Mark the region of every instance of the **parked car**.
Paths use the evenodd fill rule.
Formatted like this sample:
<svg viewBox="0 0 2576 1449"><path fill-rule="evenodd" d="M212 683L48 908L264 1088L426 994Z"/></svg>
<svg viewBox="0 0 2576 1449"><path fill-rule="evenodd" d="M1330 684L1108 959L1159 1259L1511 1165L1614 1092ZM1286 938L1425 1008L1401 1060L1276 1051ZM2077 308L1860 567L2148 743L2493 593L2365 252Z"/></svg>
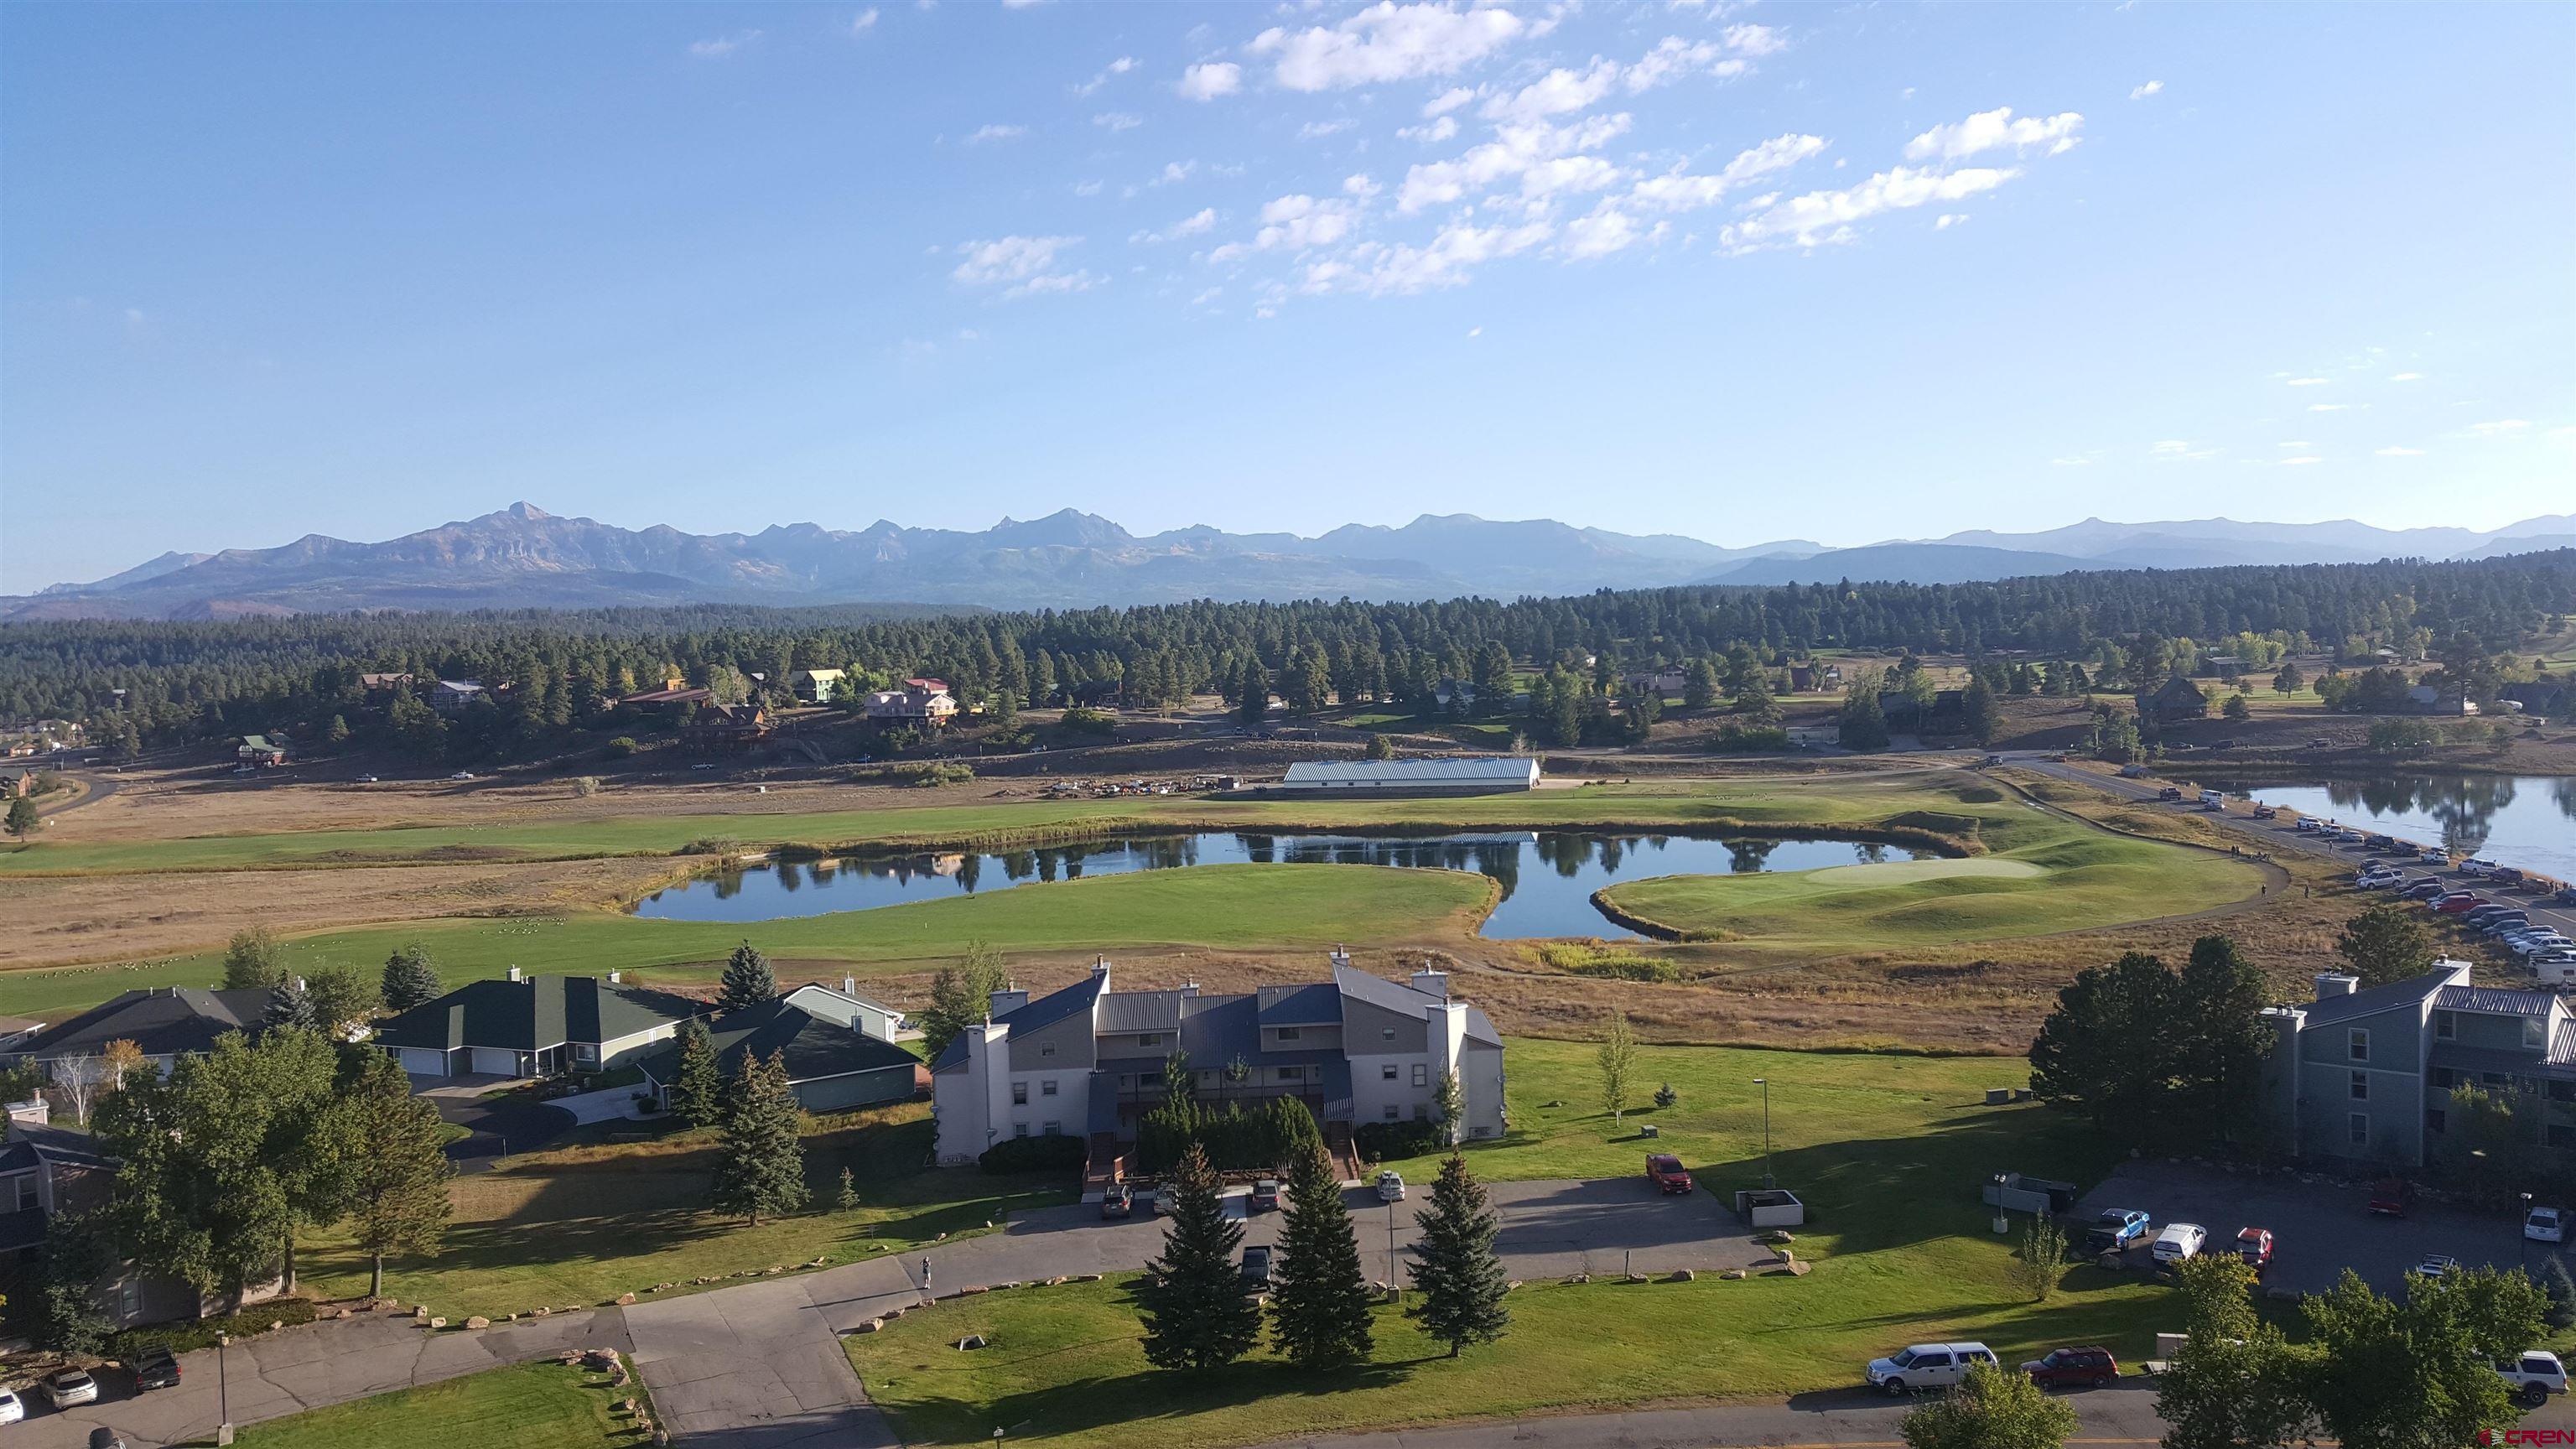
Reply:
<svg viewBox="0 0 2576 1449"><path fill-rule="evenodd" d="M1241 1263L1241 1276L1247 1285L1265 1291L1272 1287L1271 1267L1272 1261L1272 1249L1266 1246L1255 1245L1244 1248Z"/></svg>
<svg viewBox="0 0 2576 1449"><path fill-rule="evenodd" d="M2123 1250L2144 1237L2150 1230L2150 1216L2142 1210L2113 1208L2100 1212L2085 1237L2087 1251L2096 1254Z"/></svg>
<svg viewBox="0 0 2576 1449"><path fill-rule="evenodd" d="M2302 817L2293 825L2296 833L2321 833L2323 829L2323 822L2309 817Z"/></svg>
<svg viewBox="0 0 2576 1449"><path fill-rule="evenodd" d="M2454 892L2433 902L2431 908L2438 913L2453 915L2461 915L2477 907L2490 904L2485 898L2466 892Z"/></svg>
<svg viewBox="0 0 2576 1449"><path fill-rule="evenodd" d="M1405 1181L1397 1170L1387 1169L1380 1172L1376 1179L1376 1195L1381 1203L1395 1203L1406 1199L1407 1191Z"/></svg>
<svg viewBox="0 0 2576 1449"><path fill-rule="evenodd" d="M1104 1192L1100 1207L1100 1214L1103 1219L1124 1219L1132 1216L1134 1209L1134 1194L1126 1183L1112 1183Z"/></svg>
<svg viewBox="0 0 2576 1449"><path fill-rule="evenodd" d="M451 774L446 778L452 781L471 781L476 778L472 772L460 770Z"/></svg>
<svg viewBox="0 0 2576 1449"><path fill-rule="evenodd" d="M2552 899L2558 904L2570 906L2576 906L2576 886L2569 886L2558 891Z"/></svg>
<svg viewBox="0 0 2576 1449"><path fill-rule="evenodd" d="M2411 1272L2428 1279L2438 1279L2459 1270L2461 1266L2457 1258L2441 1254L2427 1254Z"/></svg>
<svg viewBox="0 0 2576 1449"><path fill-rule="evenodd" d="M1866 1370L1867 1383L1894 1396L1931 1389L1946 1389L1962 1381L1969 1366L1980 1362L1991 1365L1999 1362L1993 1352L1982 1342L1915 1344L1887 1357L1871 1361Z"/></svg>
<svg viewBox="0 0 2576 1449"><path fill-rule="evenodd" d="M1250 1199L1250 1210L1257 1212L1277 1210L1280 1205L1281 1185L1277 1179L1259 1179L1254 1185Z"/></svg>
<svg viewBox="0 0 2576 1449"><path fill-rule="evenodd" d="M363 774L355 777L355 783L373 784L379 782L379 777L372 774Z"/></svg>
<svg viewBox="0 0 2576 1449"><path fill-rule="evenodd" d="M1167 1187L1149 1188L1137 1193L1135 1197L1135 1207L1148 1216L1158 1215L1168 1210L1172 1188Z"/></svg>
<svg viewBox="0 0 2576 1449"><path fill-rule="evenodd" d="M2260 1278L2269 1267L2274 1252L2274 1239L2271 1232L2263 1228L2249 1226L2240 1229L2236 1236L2235 1245L2237 1256Z"/></svg>
<svg viewBox="0 0 2576 1449"><path fill-rule="evenodd" d="M2326 749L2332 747L2332 740L2325 738L2312 738L2306 742L2305 749Z"/></svg>
<svg viewBox="0 0 2576 1449"><path fill-rule="evenodd" d="M2379 1180L2373 1187L2368 1203L2368 1211L2378 1215L2405 1217L2411 1208L2413 1189L2410 1181L2393 1177Z"/></svg>
<svg viewBox="0 0 2576 1449"><path fill-rule="evenodd" d="M144 1349L135 1360L134 1369L138 1392L179 1386L183 1374L175 1354L165 1345L155 1345Z"/></svg>
<svg viewBox="0 0 2576 1449"><path fill-rule="evenodd" d="M2196 798L2201 810L2214 812L2223 811L2225 800L2223 793L2214 789L2203 789Z"/></svg>
<svg viewBox="0 0 2576 1449"><path fill-rule="evenodd" d="M2499 936L2508 931L2528 927L2531 923L2527 913L2519 911L2513 911L2487 918L2477 926L2484 935Z"/></svg>
<svg viewBox="0 0 2576 1449"><path fill-rule="evenodd" d="M2199 1254L2206 1244L2207 1230L2196 1223L2168 1223L2157 1235L2151 1247L2151 1256L2158 1265L2177 1265Z"/></svg>
<svg viewBox="0 0 2576 1449"><path fill-rule="evenodd" d="M1668 1194L1686 1194L1693 1191L1693 1181L1678 1157L1670 1154L1650 1154L1647 1159L1646 1174L1661 1192Z"/></svg>
<svg viewBox="0 0 2576 1449"><path fill-rule="evenodd" d="M2559 1208L2535 1205L2527 1214L2522 1233L2527 1240L2548 1243L2564 1242L2565 1216Z"/></svg>
<svg viewBox="0 0 2576 1449"><path fill-rule="evenodd" d="M2554 1394L2566 1394L2569 1390L2566 1372L2561 1361L2554 1353L2543 1350L2525 1350L2514 1362L2497 1362L2496 1370L2519 1401L2527 1407L2538 1407Z"/></svg>
<svg viewBox="0 0 2576 1449"><path fill-rule="evenodd" d="M2160 802L2179 802L2183 797L2182 792L2179 787L2167 786L2160 789L2157 797Z"/></svg>
<svg viewBox="0 0 2576 1449"><path fill-rule="evenodd" d="M2252 818L2260 820L2269 820L2277 818L2279 812L2276 807L2266 804L2257 803L2251 811Z"/></svg>
<svg viewBox="0 0 2576 1449"><path fill-rule="evenodd" d="M2400 895L2405 899L2430 901L2447 893L2447 888L2440 882L2427 880L2409 884L2401 888Z"/></svg>
<svg viewBox="0 0 2576 1449"><path fill-rule="evenodd" d="M2553 929L2518 933L2506 943L2516 954L2531 957L2540 956L2576 945L2576 941Z"/></svg>
<svg viewBox="0 0 2576 1449"><path fill-rule="evenodd" d="M2495 871L2498 865L2492 861L2473 857L2460 862L2458 868L2461 875L2473 877L2484 877Z"/></svg>
<svg viewBox="0 0 2576 1449"><path fill-rule="evenodd" d="M90 1374L78 1368L66 1367L47 1376L40 1382L52 1404L58 1411L75 1405L96 1402L100 1396L99 1385Z"/></svg>
<svg viewBox="0 0 2576 1449"><path fill-rule="evenodd" d="M2106 1387L2118 1377L2119 1372L2115 1358L2108 1349L2097 1346L2055 1348L2039 1360L2025 1362L2021 1367L2034 1384L2044 1388Z"/></svg>
<svg viewBox="0 0 2576 1449"><path fill-rule="evenodd" d="M15 1392L5 1389L0 1389L0 1424L19 1422L25 1418L25 1410L23 1402Z"/></svg>

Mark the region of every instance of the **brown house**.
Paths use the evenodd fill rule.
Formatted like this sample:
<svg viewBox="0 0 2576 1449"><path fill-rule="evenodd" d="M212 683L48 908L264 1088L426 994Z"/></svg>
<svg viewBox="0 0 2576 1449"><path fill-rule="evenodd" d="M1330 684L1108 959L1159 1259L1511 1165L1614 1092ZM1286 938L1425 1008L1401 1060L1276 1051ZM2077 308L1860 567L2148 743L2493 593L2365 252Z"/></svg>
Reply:
<svg viewBox="0 0 2576 1449"><path fill-rule="evenodd" d="M771 731L771 718L766 708L757 704L733 705L704 704L681 726L680 735L685 747L702 752L726 752L746 749L766 738Z"/></svg>
<svg viewBox="0 0 2576 1449"><path fill-rule="evenodd" d="M2173 676L2156 690L2139 692L2135 697L2136 707L2141 718L2165 722L2173 722L2204 719L2208 715L2209 697L2200 686L2181 676Z"/></svg>

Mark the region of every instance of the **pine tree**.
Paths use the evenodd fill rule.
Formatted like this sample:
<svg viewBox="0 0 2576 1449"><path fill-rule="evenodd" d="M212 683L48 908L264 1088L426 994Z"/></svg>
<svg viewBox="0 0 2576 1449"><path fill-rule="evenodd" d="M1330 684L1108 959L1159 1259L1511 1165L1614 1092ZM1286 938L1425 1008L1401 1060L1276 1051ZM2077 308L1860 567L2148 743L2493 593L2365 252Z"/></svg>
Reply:
<svg viewBox="0 0 2576 1449"><path fill-rule="evenodd" d="M399 948L388 957L381 977L380 994L386 1010L398 1013L426 1003L445 993L433 959L425 947L416 942Z"/></svg>
<svg viewBox="0 0 2576 1449"><path fill-rule="evenodd" d="M1218 1178L1203 1149L1192 1143L1176 1165L1169 1182L1173 1197L1163 1256L1148 1264L1148 1280L1136 1290L1143 1308L1145 1356L1158 1368L1204 1371L1222 1367L1249 1353L1259 1338L1261 1319L1259 1304L1248 1294L1234 1256L1243 1236L1243 1226L1223 1215Z"/></svg>
<svg viewBox="0 0 2576 1449"><path fill-rule="evenodd" d="M21 840L38 829L41 823L37 808L33 800L25 796L12 797L7 812L5 828L9 834Z"/></svg>
<svg viewBox="0 0 2576 1449"><path fill-rule="evenodd" d="M835 1211L846 1212L855 1210L860 1204L860 1199L856 1188L853 1169L845 1164L840 1170L832 1206Z"/></svg>
<svg viewBox="0 0 2576 1449"><path fill-rule="evenodd" d="M721 1010L732 1011L767 1003L778 995L776 977L765 956L746 940L733 951L721 976L717 1005Z"/></svg>
<svg viewBox="0 0 2576 1449"><path fill-rule="evenodd" d="M1319 1141L1295 1160L1288 1184L1288 1197L1280 1239L1280 1263L1273 1266L1272 1342L1289 1361L1307 1368L1331 1368L1367 1358L1373 1347L1369 1294L1338 1177Z"/></svg>
<svg viewBox="0 0 2576 1449"><path fill-rule="evenodd" d="M344 1090L349 1112L348 1152L353 1165L349 1219L357 1248L372 1260L370 1297L383 1295L385 1254L434 1255L442 1241L451 1208L446 1185L452 1170L445 1153L443 1124L434 1104L411 1094L409 1079L391 1055L369 1051L344 1059L358 1063L355 1081Z"/></svg>
<svg viewBox="0 0 2576 1449"><path fill-rule="evenodd" d="M1429 1205L1415 1215L1421 1236L1409 1252L1414 1261L1407 1268L1421 1297L1405 1311L1435 1340L1446 1343L1454 1359L1467 1344L1498 1341L1511 1321L1503 1301L1509 1285L1494 1247L1499 1225L1485 1192L1460 1155L1453 1153L1444 1163L1432 1188Z"/></svg>
<svg viewBox="0 0 2576 1449"><path fill-rule="evenodd" d="M688 1128L697 1129L715 1125L724 1110L724 1086L710 1032L702 1018L690 1017L680 1027L680 1052L676 1072L666 1094L669 1108Z"/></svg>
<svg viewBox="0 0 2576 1449"><path fill-rule="evenodd" d="M722 1139L710 1194L717 1209L746 1217L750 1226L758 1226L764 1214L775 1216L796 1210L809 1200L800 1135L801 1108L792 1090L781 1055L763 1059L746 1052L735 1078L728 1084L721 1124Z"/></svg>
<svg viewBox="0 0 2576 1449"><path fill-rule="evenodd" d="M263 1024L269 1028L290 1027L313 1029L319 1025L318 1016L312 999L301 980L289 979L272 986L263 1014Z"/></svg>

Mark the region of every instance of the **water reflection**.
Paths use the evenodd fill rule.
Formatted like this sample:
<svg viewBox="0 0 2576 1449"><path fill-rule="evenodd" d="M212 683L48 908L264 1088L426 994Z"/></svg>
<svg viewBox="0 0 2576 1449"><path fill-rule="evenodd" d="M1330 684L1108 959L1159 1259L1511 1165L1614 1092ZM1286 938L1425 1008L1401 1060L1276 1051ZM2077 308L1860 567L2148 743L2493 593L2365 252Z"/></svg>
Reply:
<svg viewBox="0 0 2576 1449"><path fill-rule="evenodd" d="M1500 885L1500 902L1482 929L1487 938L1514 939L1575 935L1629 936L1591 905L1591 892L1614 881L1674 874L1747 874L1921 858L1928 853L1871 843L1747 838L1717 840L1667 834L1546 831L1391 837L1314 834L1205 833L1135 837L983 852L932 852L731 868L654 895L636 908L641 917L684 920L747 921L870 909L905 902L1010 889L1021 884L1224 863L1275 864L1318 863L1452 870L1486 875Z"/></svg>
<svg viewBox="0 0 2576 1449"><path fill-rule="evenodd" d="M2479 775L2410 775L2362 781L2258 782L2223 786L2269 803L2430 844L2478 855L2561 879L2576 878L2576 786L2576 779Z"/></svg>

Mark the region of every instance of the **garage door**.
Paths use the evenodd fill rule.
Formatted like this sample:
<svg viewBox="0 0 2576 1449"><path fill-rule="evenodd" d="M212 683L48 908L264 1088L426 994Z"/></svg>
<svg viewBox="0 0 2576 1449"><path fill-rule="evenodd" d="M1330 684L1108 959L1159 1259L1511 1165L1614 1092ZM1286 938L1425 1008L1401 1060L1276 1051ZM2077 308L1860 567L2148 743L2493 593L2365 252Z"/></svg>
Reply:
<svg viewBox="0 0 2576 1449"><path fill-rule="evenodd" d="M520 1054L513 1050L507 1049L473 1048L471 1054L474 1072L514 1076L518 1075Z"/></svg>
<svg viewBox="0 0 2576 1449"><path fill-rule="evenodd" d="M410 1075L442 1078L449 1075L446 1052L438 1049L402 1048L398 1050L398 1058L403 1069Z"/></svg>

